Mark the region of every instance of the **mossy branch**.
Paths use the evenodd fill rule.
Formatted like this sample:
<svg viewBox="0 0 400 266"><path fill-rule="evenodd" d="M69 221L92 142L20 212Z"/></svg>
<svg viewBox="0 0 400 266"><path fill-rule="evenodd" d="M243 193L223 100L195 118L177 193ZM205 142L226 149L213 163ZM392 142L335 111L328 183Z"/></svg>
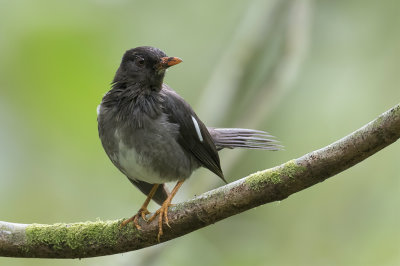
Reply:
<svg viewBox="0 0 400 266"><path fill-rule="evenodd" d="M254 207L270 202L282 200L295 193L318 183L362 161L400 138L400 105L397 105L360 129L328 146L273 168L258 172L222 187L213 190L188 201L176 205L170 209L168 218L172 229L165 226L161 242L173 239ZM0 256L19 257L64 258L81 258L107 255L135 250L158 244L157 237L158 230L156 221L149 224L139 220L143 230L138 230L133 226L119 227L122 220L66 224L42 225L34 224L30 225L0 222Z"/></svg>

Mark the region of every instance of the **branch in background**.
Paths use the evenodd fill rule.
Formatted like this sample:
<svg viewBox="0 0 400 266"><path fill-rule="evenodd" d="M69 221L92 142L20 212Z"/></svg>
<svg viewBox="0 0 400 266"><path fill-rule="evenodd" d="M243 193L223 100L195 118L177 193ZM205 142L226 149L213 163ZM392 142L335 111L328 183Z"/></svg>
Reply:
<svg viewBox="0 0 400 266"><path fill-rule="evenodd" d="M281 50L279 57L272 65L267 79L263 81L260 87L250 100L250 104L237 113L237 121L233 124L237 127L263 129L260 126L276 107L280 104L292 87L292 83L297 75L299 71L307 49L307 43L309 36L311 6L309 1L293 1L289 7L287 13L287 22L282 43L277 43ZM224 161L225 173L229 174L239 162L241 158L247 151L243 149L237 152L225 154Z"/></svg>
<svg viewBox="0 0 400 266"><path fill-rule="evenodd" d="M212 70L212 75L199 100L195 107L197 111L209 125L219 125L228 118L232 105L236 106L235 100L243 90L248 90L249 88L243 87L245 82L254 71L249 71L254 65L259 66L260 62L254 60L263 56L263 51L267 51L270 55L272 52L269 44L276 34L271 34L275 31L282 32L289 19L287 15L288 11L292 5L294 5L292 1L272 0L274 1L254 0L249 5L248 9L243 12L243 16L231 40L227 41L226 46L222 51L222 55L218 62L217 66ZM269 76L269 71L261 73L264 76Z"/></svg>
<svg viewBox="0 0 400 266"><path fill-rule="evenodd" d="M251 2L235 32L233 39L227 42L225 50L198 102L195 109L207 124L217 126L229 125L244 128L263 129L262 125L275 108L280 104L290 90L306 54L312 15L312 4L310 0L300 1L270 1L256 0ZM225 174L229 177L247 151L239 149L232 153L225 153L223 157ZM189 181L196 190L205 191L217 186L219 180L203 183L204 178L199 177ZM189 188L186 193L192 196L195 192ZM199 172L195 175L205 175Z"/></svg>
<svg viewBox="0 0 400 266"><path fill-rule="evenodd" d="M171 208L168 214L169 222L171 229L165 226L165 231L162 237L163 242L176 238L226 218L266 203L282 200L295 193L318 183L345 170L362 161L400 138L400 105L397 105L360 129L332 144L274 168L261 171L177 205ZM134 226L119 227L122 220L66 224L42 225L31 225L0 222L0 255L12 257L72 258L80 258L107 255L131 251L158 244L156 236L158 232L157 221L148 224L140 220L142 228L139 232Z"/></svg>

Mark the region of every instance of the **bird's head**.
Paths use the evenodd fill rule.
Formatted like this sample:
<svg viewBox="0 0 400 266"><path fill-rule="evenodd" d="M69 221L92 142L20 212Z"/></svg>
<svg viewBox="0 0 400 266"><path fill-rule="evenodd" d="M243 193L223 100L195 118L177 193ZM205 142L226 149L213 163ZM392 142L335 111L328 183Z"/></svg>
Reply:
<svg viewBox="0 0 400 266"><path fill-rule="evenodd" d="M122 82L128 84L128 86L137 83L145 87L155 90L161 89L166 69L183 61L177 57L169 57L162 51L156 48L147 46L142 46L126 51L123 57L119 68L114 78L114 83Z"/></svg>

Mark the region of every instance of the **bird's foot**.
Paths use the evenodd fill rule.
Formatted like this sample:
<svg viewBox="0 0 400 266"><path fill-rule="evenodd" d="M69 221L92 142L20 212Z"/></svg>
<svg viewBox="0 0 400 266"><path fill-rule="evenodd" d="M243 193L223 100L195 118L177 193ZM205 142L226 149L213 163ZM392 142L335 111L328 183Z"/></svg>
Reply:
<svg viewBox="0 0 400 266"><path fill-rule="evenodd" d="M139 211L135 215L130 218L125 220L121 223L121 227L122 227L126 226L129 222L133 222L133 223L138 230L142 229L138 222L139 217L140 217L145 221L147 221L146 216L146 215L150 213L147 209L143 207L139 209Z"/></svg>
<svg viewBox="0 0 400 266"><path fill-rule="evenodd" d="M148 221L149 223L154 220L157 216L158 214L158 225L159 229L157 238L158 240L158 242L160 242L160 238L163 234L163 230L162 225L163 227L163 222L165 222L167 226L171 228L170 224L169 226L168 215L168 208L174 204L171 204L172 197L171 200L169 200L167 199L162 205L153 215Z"/></svg>

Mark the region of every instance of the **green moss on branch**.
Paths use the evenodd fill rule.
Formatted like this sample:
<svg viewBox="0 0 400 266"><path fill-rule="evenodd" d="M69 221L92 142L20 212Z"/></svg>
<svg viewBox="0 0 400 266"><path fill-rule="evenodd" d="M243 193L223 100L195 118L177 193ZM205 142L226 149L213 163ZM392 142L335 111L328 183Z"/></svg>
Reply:
<svg viewBox="0 0 400 266"><path fill-rule="evenodd" d="M34 224L27 226L26 231L27 246L30 248L34 248L37 246L41 246L45 245L47 249L54 251L63 250L70 250L81 254L85 257L88 247L93 248L93 246L106 247L113 247L116 245L123 234L131 234L137 236L141 234L134 226L127 226L121 229L120 226L120 220L116 220L114 221L105 221L87 222L68 224L60 223L49 225ZM31 252L28 248L25 252Z"/></svg>
<svg viewBox="0 0 400 266"><path fill-rule="evenodd" d="M256 191L260 191L266 184L278 184L283 182L284 178L288 178L293 179L297 175L303 173L307 168L298 164L297 164L295 160L292 160L278 167L257 172L251 175L246 178L245 183L252 189Z"/></svg>

